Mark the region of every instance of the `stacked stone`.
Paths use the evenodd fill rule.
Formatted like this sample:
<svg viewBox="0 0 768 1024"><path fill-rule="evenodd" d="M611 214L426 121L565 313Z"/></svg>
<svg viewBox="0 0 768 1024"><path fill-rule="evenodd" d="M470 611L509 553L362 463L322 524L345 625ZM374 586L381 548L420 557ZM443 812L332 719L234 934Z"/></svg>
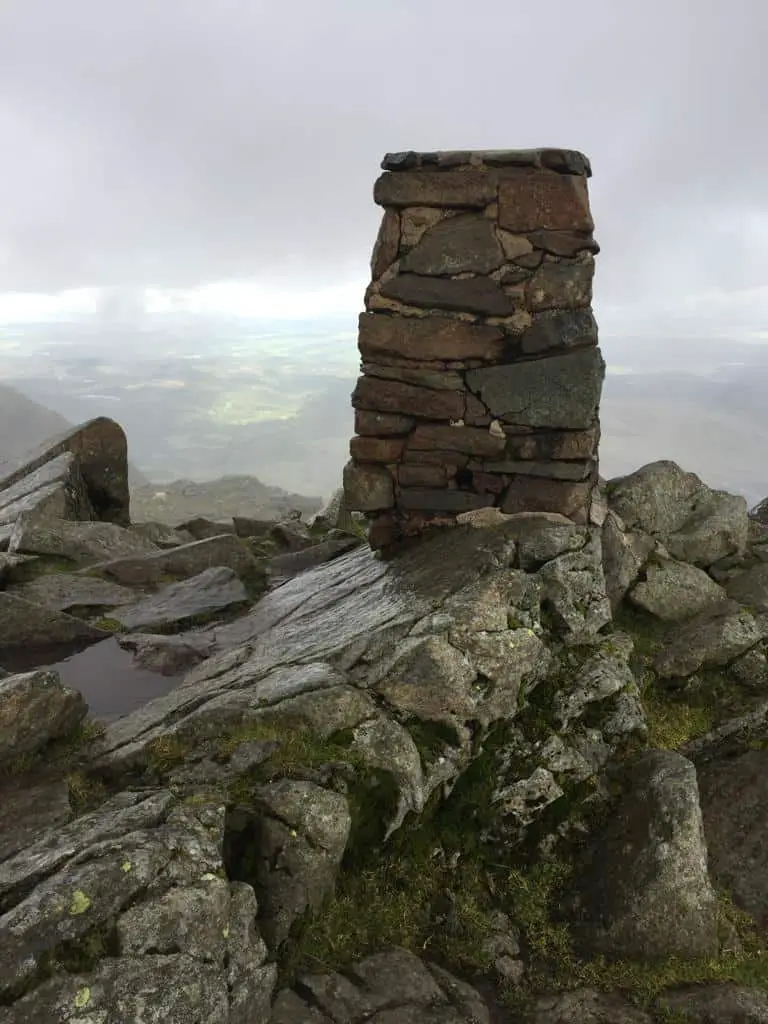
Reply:
<svg viewBox="0 0 768 1024"><path fill-rule="evenodd" d="M587 158L575 151L543 150L388 154L373 195L385 212L372 257L372 280L358 326L362 371L353 394L355 432L344 474L345 505L371 519L370 542L375 549L434 525L452 524L459 513L493 505L505 512L542 511L562 513L580 523L586 520L598 473L599 403L604 372L591 305L595 243L587 189L590 167Z"/></svg>

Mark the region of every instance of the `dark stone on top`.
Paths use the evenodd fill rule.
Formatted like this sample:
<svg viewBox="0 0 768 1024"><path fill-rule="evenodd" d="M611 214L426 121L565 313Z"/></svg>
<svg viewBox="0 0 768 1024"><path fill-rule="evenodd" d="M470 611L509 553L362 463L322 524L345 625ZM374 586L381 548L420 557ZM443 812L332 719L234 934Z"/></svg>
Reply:
<svg viewBox="0 0 768 1024"><path fill-rule="evenodd" d="M548 148L539 149L456 151L426 152L406 151L386 154L381 163L381 169L391 171L405 171L425 167L453 168L469 164L501 167L506 166L528 166L540 169L545 168L567 174L582 175L590 178L592 173L589 159L579 151Z"/></svg>

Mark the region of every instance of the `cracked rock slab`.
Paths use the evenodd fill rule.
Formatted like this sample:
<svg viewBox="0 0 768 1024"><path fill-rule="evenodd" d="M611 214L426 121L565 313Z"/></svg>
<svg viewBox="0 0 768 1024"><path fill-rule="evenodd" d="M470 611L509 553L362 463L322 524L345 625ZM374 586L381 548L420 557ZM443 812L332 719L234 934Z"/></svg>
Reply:
<svg viewBox="0 0 768 1024"><path fill-rule="evenodd" d="M249 597L244 585L231 568L221 566L207 569L193 577L167 586L151 596L134 604L118 608L112 616L128 630L148 632L183 628L198 619L241 607L248 603Z"/></svg>

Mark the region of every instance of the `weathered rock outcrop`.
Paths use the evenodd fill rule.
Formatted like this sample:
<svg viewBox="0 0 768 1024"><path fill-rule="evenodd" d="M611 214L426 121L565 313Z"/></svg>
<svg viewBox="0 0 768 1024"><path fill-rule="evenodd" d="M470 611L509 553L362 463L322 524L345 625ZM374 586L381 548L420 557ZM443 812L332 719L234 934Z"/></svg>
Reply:
<svg viewBox="0 0 768 1024"><path fill-rule="evenodd" d="M127 445L125 434L119 425L106 417L99 417L77 427L42 445L39 450L10 463L0 465L0 542L3 534L3 526L14 522L16 514L10 507L15 503L19 511L36 508L43 502L49 511L55 507L57 516L79 520L89 519L126 525L130 522L128 478Z"/></svg>
<svg viewBox="0 0 768 1024"><path fill-rule="evenodd" d="M729 963L723 922L713 880L758 924L768 900L762 868L762 817L756 812L762 768L754 738L767 735L768 711L680 748L637 753L660 735L654 709L663 701L672 715L680 685L703 669L736 688L747 657L765 657L761 609L743 607L701 568L669 555L661 541L634 524L636 564L621 584L631 595L611 608L604 570L606 524L618 535L627 528L609 501L600 524L579 525L561 515L478 510L449 531L436 531L385 560L358 546L265 591L249 611L172 636L128 635L120 641L161 671L176 658L190 667L183 683L87 740L62 792L59 776L14 776L49 814L20 805L0 847L0 1021L124 1020L144 1004L152 1019L217 1021L485 1021L496 1001L413 953L431 942L463 973L465 943L477 941L478 963L510 989L505 999L528 999L525 1021L656 1021L662 1002L632 1003L579 986L595 955L665 973L670 956ZM132 584L106 582L102 565L62 576L113 588L113 616L148 615L183 586L196 601L196 550L243 551L258 561L266 532L241 525L251 539L227 533L130 560ZM558 947L536 936L536 928L571 929L572 952L558 970L570 971L573 991L554 996L541 989L537 959ZM309 973L301 949L365 951L375 952L355 965L346 953L337 972ZM740 1006L760 1007L759 992L722 987L711 994L724 1020L739 1021ZM298 954L300 969L290 985L275 993L277 967ZM678 985L667 997L696 1020L700 1003ZM54 748L70 723L31 742L31 758ZM313 946L328 914L338 923L328 946ZM203 568L204 579L237 581L233 568ZM186 579L171 584L158 570L136 568L159 562ZM387 889L389 873L409 872L405 889ZM298 526L284 543L310 552ZM70 606L66 585L58 584L50 600ZM376 923L389 906L402 927ZM746 579L752 569L733 564L730 580ZM346 944L344 927L370 936ZM733 829L746 837L737 849L728 842ZM670 662L676 689L664 695Z"/></svg>

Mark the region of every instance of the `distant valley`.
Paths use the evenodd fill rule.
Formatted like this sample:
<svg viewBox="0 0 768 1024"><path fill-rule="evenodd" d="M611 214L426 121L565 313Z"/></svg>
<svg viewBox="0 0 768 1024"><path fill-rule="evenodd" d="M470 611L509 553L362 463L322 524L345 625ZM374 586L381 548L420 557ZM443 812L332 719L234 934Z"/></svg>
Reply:
<svg viewBox="0 0 768 1024"><path fill-rule="evenodd" d="M358 367L355 317L311 323L160 317L135 325L82 323L29 325L0 328L0 378L70 423L104 413L117 419L128 433L131 459L140 472L159 487L173 480L203 481L246 474L275 487L307 496L326 496L339 484L352 426L350 398ZM652 459L670 458L703 477L709 484L745 494L752 504L768 494L768 461L764 456L768 424L768 345L701 339L616 338L603 336L601 342L609 370L602 405L601 471L606 477L625 473ZM25 424L3 420L0 410L0 454L4 434L17 444Z"/></svg>

